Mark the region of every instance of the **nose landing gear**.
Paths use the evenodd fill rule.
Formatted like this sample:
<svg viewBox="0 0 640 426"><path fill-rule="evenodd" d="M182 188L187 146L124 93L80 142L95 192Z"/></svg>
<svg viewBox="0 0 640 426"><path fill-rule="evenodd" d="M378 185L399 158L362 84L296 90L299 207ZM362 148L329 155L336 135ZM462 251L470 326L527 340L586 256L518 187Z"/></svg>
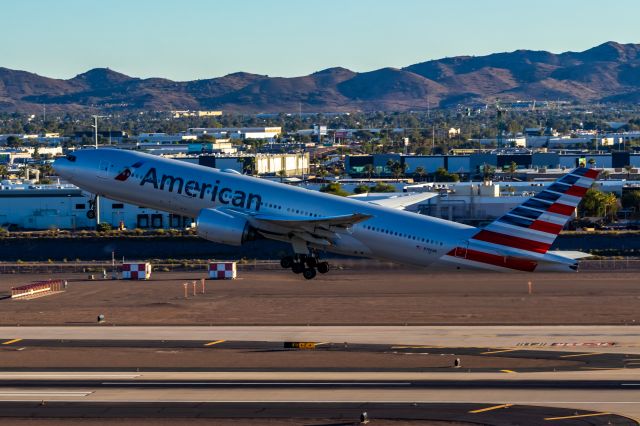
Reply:
<svg viewBox="0 0 640 426"><path fill-rule="evenodd" d="M304 278L309 280L315 278L318 272L323 274L328 272L330 268L328 262L319 260L315 255L296 254L295 256L287 256L281 259L280 264L283 269L290 269L297 274L302 274Z"/></svg>

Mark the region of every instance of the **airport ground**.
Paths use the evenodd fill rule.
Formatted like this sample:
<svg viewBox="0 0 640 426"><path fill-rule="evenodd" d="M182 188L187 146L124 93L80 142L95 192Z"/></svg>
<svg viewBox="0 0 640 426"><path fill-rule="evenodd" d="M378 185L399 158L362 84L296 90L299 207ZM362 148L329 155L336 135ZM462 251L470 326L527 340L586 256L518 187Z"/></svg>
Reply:
<svg viewBox="0 0 640 426"><path fill-rule="evenodd" d="M640 320L640 285L635 271L593 271L574 274L537 274L449 273L399 268L377 269L364 267L336 270L311 281L282 270L241 270L237 281L206 281L204 295L198 282L195 297L190 284L185 299L183 283L203 279L204 271L154 273L151 281L89 280L87 273L0 274L0 296L14 286L48 278L67 279L69 284L65 292L24 301L0 300L0 418L16 424L128 424L182 424L187 419L195 424L352 424L366 410L376 425L426 424L441 425L491 424L636 425L640 414L640 334L635 324ZM320 343L312 349L285 348L285 341ZM98 325L97 314L104 314L106 320Z"/></svg>
<svg viewBox="0 0 640 426"><path fill-rule="evenodd" d="M183 284L206 277L205 271L191 272L154 273L151 281L88 280L88 273L0 275L0 295L8 293L11 287L49 278L66 279L69 283L66 293L25 301L0 300L0 325L90 325L95 323L97 315L104 314L107 325L446 325L632 325L640 322L640 287L637 271L593 271L574 274L519 274L431 272L427 270L385 269L352 269L348 270L333 270L310 281L284 270L265 270L241 271L237 280L221 281L206 281L204 295L198 282L195 297L190 284L185 298ZM532 291L529 295L529 281Z"/></svg>

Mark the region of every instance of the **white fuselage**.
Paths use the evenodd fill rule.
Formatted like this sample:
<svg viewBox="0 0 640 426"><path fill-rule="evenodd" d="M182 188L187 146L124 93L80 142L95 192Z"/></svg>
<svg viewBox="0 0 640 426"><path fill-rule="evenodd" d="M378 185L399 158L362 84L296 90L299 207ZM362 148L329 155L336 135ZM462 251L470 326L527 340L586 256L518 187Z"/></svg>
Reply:
<svg viewBox="0 0 640 426"><path fill-rule="evenodd" d="M313 191L230 172L135 152L111 149L77 151L74 163L63 159L57 160L55 167L59 174L87 191L113 199L196 218L203 209L224 208L273 216L304 218L309 219L358 213L370 215L369 219L355 225L334 245L321 248L335 253L383 259L414 265L427 266L438 260L472 235L478 229L458 223L375 205L367 202ZM124 170L129 170L128 176L117 178Z"/></svg>

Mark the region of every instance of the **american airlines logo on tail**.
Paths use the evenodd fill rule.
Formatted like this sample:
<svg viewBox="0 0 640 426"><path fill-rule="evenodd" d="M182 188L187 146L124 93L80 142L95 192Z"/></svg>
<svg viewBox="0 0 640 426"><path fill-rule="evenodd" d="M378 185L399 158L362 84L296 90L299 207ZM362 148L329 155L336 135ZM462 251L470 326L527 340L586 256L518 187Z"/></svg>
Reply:
<svg viewBox="0 0 640 426"><path fill-rule="evenodd" d="M132 174L131 168L135 169L139 168L144 162L142 161L138 161L131 166L131 167L132 168L127 167L120 173L115 177L115 180L122 181L126 181Z"/></svg>

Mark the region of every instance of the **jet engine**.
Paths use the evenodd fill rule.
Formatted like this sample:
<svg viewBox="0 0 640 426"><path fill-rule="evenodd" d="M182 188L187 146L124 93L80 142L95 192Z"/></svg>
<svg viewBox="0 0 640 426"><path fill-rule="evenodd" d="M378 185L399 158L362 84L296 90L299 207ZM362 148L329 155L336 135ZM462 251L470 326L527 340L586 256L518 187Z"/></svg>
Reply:
<svg viewBox="0 0 640 426"><path fill-rule="evenodd" d="M207 240L224 244L238 246L247 241L256 239L256 234L245 218L237 216L215 209L203 209L196 219L197 235Z"/></svg>

